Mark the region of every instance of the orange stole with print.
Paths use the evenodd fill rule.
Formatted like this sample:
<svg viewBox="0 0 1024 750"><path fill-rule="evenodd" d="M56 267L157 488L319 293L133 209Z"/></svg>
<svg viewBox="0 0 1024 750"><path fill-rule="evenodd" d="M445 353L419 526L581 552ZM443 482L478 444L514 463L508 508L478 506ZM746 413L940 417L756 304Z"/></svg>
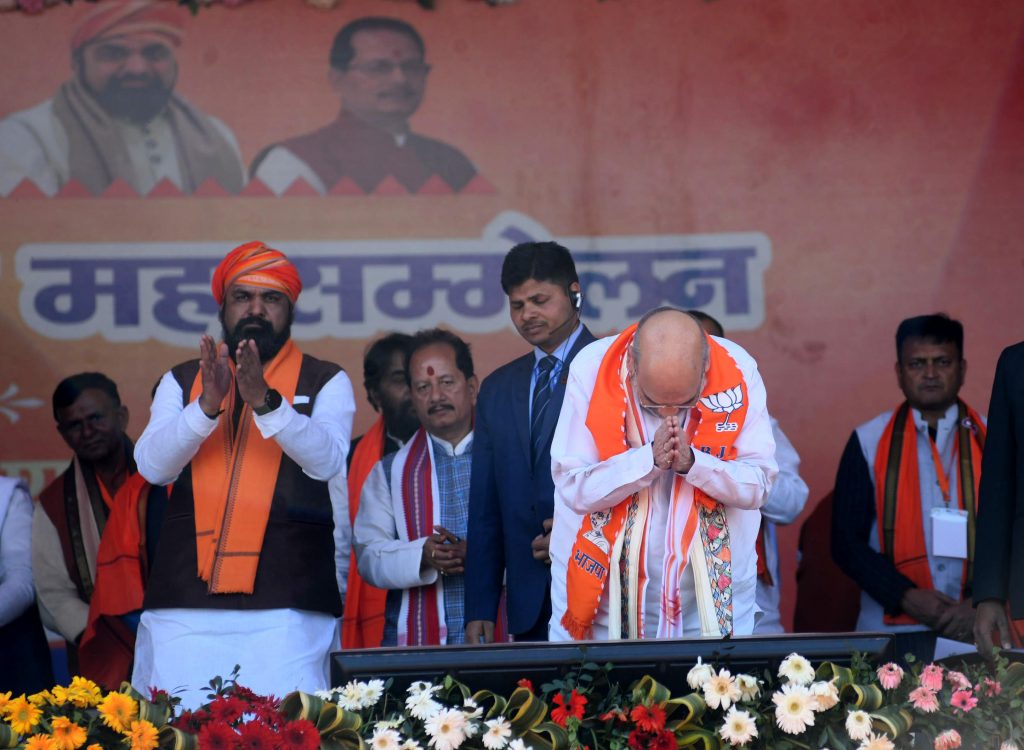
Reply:
<svg viewBox="0 0 1024 750"><path fill-rule="evenodd" d="M745 381L736 363L726 350L711 337L707 338L711 358L706 384L690 418L699 420L691 442L692 447L724 460L735 458L734 443L742 429L748 402ZM635 324L622 332L605 354L599 369L585 422L595 442L600 462L634 447L626 437L642 422L642 415L624 376L624 358L637 329ZM567 610L560 622L573 639L582 640L589 636L608 577L611 555L592 541L594 526L591 514L584 518L571 552L567 572ZM684 528L681 549L688 550L698 526L697 504L712 508L718 503L697 488L693 488L694 503ZM623 525L632 496L616 505L601 532L611 550ZM677 501L683 478L678 476L673 484L672 505ZM672 596L663 591L662 598L669 606L678 601L678 592ZM734 394L737 388L739 398L726 404L720 397L724 393ZM641 569L639 590L643 590L647 574ZM685 556L675 562L680 571L686 564Z"/></svg>
<svg viewBox="0 0 1024 750"><path fill-rule="evenodd" d="M276 440L263 438L254 422L251 406L242 404L237 430L232 429L232 416L238 395L233 378L231 390L222 406L225 411L213 433L203 442L191 463L195 515L198 576L208 584L210 593L252 593L261 550L283 452ZM264 377L269 387L277 390L290 404L294 398L303 355L290 339L272 360L264 365ZM200 368L192 385L190 401L202 394L202 372ZM233 376L236 366L229 360Z"/></svg>
<svg viewBox="0 0 1024 750"><path fill-rule="evenodd" d="M876 515L880 552L889 559L900 573L910 579L918 588L933 589L924 531L925 520L922 513L916 430L910 406L905 401L892 415L879 441L874 464L875 475ZM980 415L960 399L955 452L958 482L958 509L968 510L968 559L964 564L963 579L965 587L970 579L973 560L975 517L982 462L982 455L986 431ZM905 614L896 616L885 614L885 624L917 624L916 620Z"/></svg>

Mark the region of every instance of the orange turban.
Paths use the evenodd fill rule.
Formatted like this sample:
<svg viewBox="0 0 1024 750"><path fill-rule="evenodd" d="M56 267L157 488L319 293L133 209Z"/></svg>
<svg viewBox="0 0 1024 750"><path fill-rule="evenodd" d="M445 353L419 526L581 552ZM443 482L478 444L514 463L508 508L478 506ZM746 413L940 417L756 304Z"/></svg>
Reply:
<svg viewBox="0 0 1024 750"><path fill-rule="evenodd" d="M71 50L76 52L89 43L105 38L141 32L148 32L163 35L176 47L181 42L183 31L181 13L175 5L164 2L157 3L150 0L130 0L126 2L105 2L88 15L76 30L71 40Z"/></svg>
<svg viewBox="0 0 1024 750"><path fill-rule="evenodd" d="M234 249L223 259L214 272L211 285L213 295L218 305L222 305L227 289L235 283L276 290L286 295L294 306L302 288L302 282L296 268L283 253L258 241L252 241L244 244Z"/></svg>

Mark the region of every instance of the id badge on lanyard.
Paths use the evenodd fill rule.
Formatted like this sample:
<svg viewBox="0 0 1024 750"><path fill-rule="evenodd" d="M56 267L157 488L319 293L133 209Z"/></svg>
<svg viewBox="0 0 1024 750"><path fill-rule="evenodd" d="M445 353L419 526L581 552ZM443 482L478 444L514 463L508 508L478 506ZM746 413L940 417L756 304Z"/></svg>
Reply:
<svg viewBox="0 0 1024 750"><path fill-rule="evenodd" d="M950 483L933 440L930 440L932 455L938 480L945 503L945 507L933 508L931 512L932 536L932 551L935 556L963 559L968 558L968 511L950 507L951 496Z"/></svg>

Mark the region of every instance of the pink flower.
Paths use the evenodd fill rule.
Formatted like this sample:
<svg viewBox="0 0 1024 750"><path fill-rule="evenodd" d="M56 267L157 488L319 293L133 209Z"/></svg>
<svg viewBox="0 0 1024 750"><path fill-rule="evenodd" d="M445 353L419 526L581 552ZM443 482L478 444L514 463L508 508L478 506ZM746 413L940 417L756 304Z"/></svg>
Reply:
<svg viewBox="0 0 1024 750"><path fill-rule="evenodd" d="M935 750L953 750L961 746L961 737L956 730L952 729L943 732L936 737L934 744Z"/></svg>
<svg viewBox="0 0 1024 750"><path fill-rule="evenodd" d="M960 672L952 670L950 670L946 673L946 677L949 683L955 687L962 689L970 690L972 688L972 684L966 676Z"/></svg>
<svg viewBox="0 0 1024 750"><path fill-rule="evenodd" d="M939 691L942 687L943 674L944 668L935 664L930 664L923 669L920 678L920 682L921 686L933 691Z"/></svg>
<svg viewBox="0 0 1024 750"><path fill-rule="evenodd" d="M976 692L982 693L986 697L998 696L1001 692L1001 684L999 681L986 677L975 688Z"/></svg>
<svg viewBox="0 0 1024 750"><path fill-rule="evenodd" d="M954 691L950 702L953 707L961 710L966 713L973 709L978 703L978 699L973 695L972 691L963 689Z"/></svg>
<svg viewBox="0 0 1024 750"><path fill-rule="evenodd" d="M887 663L877 669L876 673L879 681L883 688L890 690L894 689L899 685L902 680L904 673L903 669L894 663Z"/></svg>
<svg viewBox="0 0 1024 750"><path fill-rule="evenodd" d="M935 692L925 687L919 687L909 693L909 699L917 710L927 713L932 713L938 709L939 703Z"/></svg>

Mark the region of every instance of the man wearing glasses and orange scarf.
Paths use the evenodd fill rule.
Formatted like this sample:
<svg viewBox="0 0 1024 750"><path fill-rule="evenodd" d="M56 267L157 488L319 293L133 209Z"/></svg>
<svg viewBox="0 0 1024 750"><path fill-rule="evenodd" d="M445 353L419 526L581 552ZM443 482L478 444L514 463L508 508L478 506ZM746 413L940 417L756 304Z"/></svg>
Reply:
<svg viewBox="0 0 1024 750"><path fill-rule="evenodd" d="M552 562L552 640L583 639L718 637L751 634L755 621L756 543L762 507L777 470L764 387L754 361L738 344L706 335L696 320L683 311L666 307L651 311L621 334L596 341L581 352L572 363L566 393L551 449L555 497L555 518L550 547Z"/></svg>

